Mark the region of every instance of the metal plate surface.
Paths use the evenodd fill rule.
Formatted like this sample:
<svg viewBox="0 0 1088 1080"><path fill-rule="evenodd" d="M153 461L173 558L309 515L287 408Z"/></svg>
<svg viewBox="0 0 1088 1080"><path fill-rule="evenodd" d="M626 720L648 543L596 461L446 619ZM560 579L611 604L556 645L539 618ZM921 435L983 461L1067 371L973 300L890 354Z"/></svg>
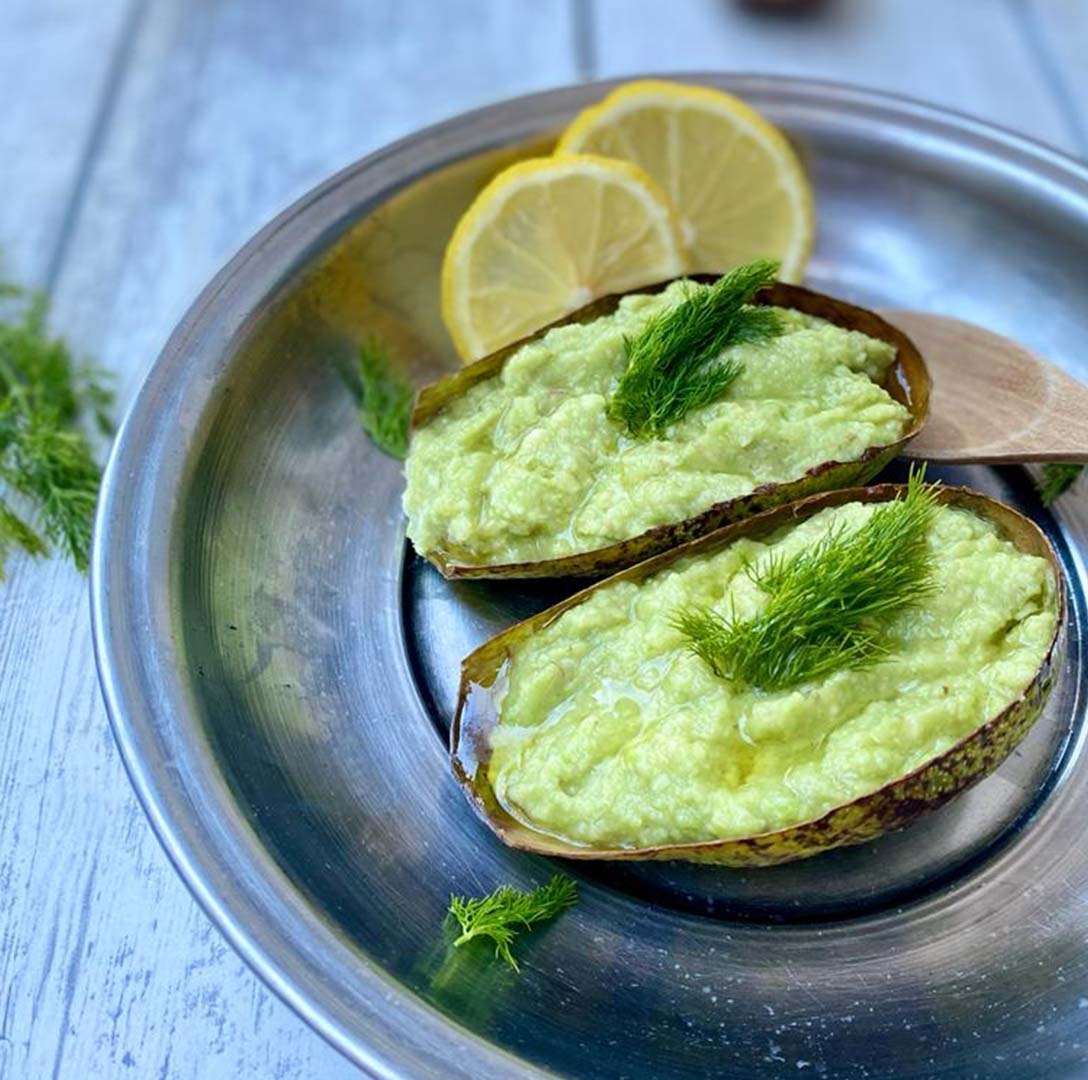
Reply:
<svg viewBox="0 0 1088 1080"><path fill-rule="evenodd" d="M562 584L447 583L404 548L400 467L367 444L339 371L365 333L381 336L421 381L454 363L437 312L438 261L454 221L485 180L510 159L547 145L552 133L609 84L537 94L454 119L386 149L334 177L267 227L212 282L173 336L123 426L106 477L93 558L92 601L102 685L123 756L153 824L189 886L246 959L316 1028L374 1075L394 1077L965 1077L1082 1076L1088 1073L1088 771L1084 754L1086 502L1071 496L1053 518L1040 507L1024 470L973 468L936 473L998 496L1041 522L1059 547L1071 586L1066 661L1044 717L999 772L917 826L867 845L768 871L682 866L572 867L584 899L573 912L523 942L520 978L493 961L485 948L449 950L448 894L540 883L555 867L502 847L475 817L450 776L444 747L460 657L490 634L562 594ZM1088 171L1067 157L997 129L916 103L825 84L705 75L763 109L794 138L815 181L820 231L808 283L870 307L912 307L956 315L1007 333L1088 379Z"/></svg>

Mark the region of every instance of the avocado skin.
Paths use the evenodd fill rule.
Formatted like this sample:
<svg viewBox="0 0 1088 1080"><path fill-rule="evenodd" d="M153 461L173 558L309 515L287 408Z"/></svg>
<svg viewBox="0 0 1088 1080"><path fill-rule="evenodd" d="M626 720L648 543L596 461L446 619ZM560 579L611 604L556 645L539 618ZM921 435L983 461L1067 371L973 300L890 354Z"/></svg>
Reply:
<svg viewBox="0 0 1088 1080"><path fill-rule="evenodd" d="M640 581L682 558L714 552L737 539L766 534L832 506L848 502L883 502L902 494L905 485L885 484L826 492L767 511L649 559L593 585L487 641L463 661L458 703L451 732L451 764L455 777L479 815L505 844L520 849L562 858L608 860L679 860L735 867L769 866L803 859L837 847L860 843L904 826L939 807L995 770L1022 740L1044 708L1063 657L1066 590L1060 562L1048 539L1035 524L1004 504L966 488L944 487L938 490L938 501L969 511L993 523L1020 551L1048 559L1057 585L1058 613L1050 645L1035 675L1011 703L943 753L913 771L860 798L837 807L818 818L783 829L746 837L642 848L595 849L562 841L516 820L498 802L487 778L488 734L499 720L494 693L513 646L583 601L596 589L615 580Z"/></svg>
<svg viewBox="0 0 1088 1080"><path fill-rule="evenodd" d="M816 465L795 481L763 486L742 497L716 504L696 516L650 529L638 536L598 549L557 558L528 562L489 564L467 564L440 550L426 556L447 579L597 577L619 570L728 525L816 493L862 484L875 477L923 428L927 417L931 382L922 356L906 335L871 311L799 286L777 283L758 294L755 303L791 308L895 345L897 358L886 373L880 385L910 410L911 421L900 439L890 445L870 447L857 459L849 462L829 461ZM512 354L557 326L590 322L614 311L624 295L661 292L673 282L666 281L627 294L608 295L418 392L411 420L412 431L424 425L448 403L478 383L497 374ZM690 280L711 284L719 275L693 275Z"/></svg>

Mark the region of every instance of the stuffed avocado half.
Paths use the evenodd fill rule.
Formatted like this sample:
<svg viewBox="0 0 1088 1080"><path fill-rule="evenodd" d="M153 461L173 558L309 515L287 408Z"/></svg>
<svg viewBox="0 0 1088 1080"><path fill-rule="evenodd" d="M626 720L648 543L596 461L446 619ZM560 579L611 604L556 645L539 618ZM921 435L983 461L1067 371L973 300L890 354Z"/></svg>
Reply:
<svg viewBox="0 0 1088 1080"><path fill-rule="evenodd" d="M700 370L726 374L720 385L644 386L639 393L672 402L686 392L701 400L640 419L619 396L637 342L656 349L653 333L727 279L702 278L678 281L603 301L422 391L414 413L404 504L413 546L449 576L559 576L608 572L769 507L815 492L870 479L923 424L930 389L923 362L907 338L871 312L794 286L772 284L744 308L774 322L772 335L740 327Z"/></svg>
<svg viewBox="0 0 1088 1080"><path fill-rule="evenodd" d="M1039 529L1004 505L962 489L935 489L922 531L912 542L885 508L907 497L898 484L820 494L734 525L616 575L491 640L465 661L452 747L454 771L477 808L506 842L532 850L581 858L679 858L735 865L769 865L870 838L944 802L1000 763L1029 729L1048 693L1065 599L1056 557ZM826 608L853 611L852 631L821 615L816 587L828 590ZM857 569L874 560L898 575L898 591ZM699 619L708 619L723 637L699 636ZM817 562L827 581L808 580Z"/></svg>

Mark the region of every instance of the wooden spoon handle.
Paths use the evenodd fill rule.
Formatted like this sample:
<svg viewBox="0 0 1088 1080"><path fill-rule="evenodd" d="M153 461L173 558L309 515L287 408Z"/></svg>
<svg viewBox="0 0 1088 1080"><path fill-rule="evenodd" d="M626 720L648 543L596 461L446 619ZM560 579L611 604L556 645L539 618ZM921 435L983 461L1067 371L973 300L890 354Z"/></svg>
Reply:
<svg viewBox="0 0 1088 1080"><path fill-rule="evenodd" d="M933 384L928 422L922 432L904 449L905 456L957 463L1041 462L1045 461L1088 462L1088 388L1049 362L1001 335L950 317L903 310L887 310L880 313L912 338L927 364Z"/></svg>

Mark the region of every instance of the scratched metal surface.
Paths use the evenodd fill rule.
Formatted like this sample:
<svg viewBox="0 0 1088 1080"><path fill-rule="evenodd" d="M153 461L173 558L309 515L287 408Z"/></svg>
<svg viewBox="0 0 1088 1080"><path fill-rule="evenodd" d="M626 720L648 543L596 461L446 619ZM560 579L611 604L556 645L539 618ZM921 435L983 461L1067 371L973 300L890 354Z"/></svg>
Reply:
<svg viewBox="0 0 1088 1080"><path fill-rule="evenodd" d="M0 243L8 270L51 289L57 327L116 372L126 401L193 295L241 242L291 198L359 155L442 115L501 96L582 77L656 68L745 69L839 78L920 96L979 114L1078 153L1087 153L1083 54L1088 14L1079 0L968 2L873 0L831 3L820 16L799 21L742 17L720 0L626 4L621 18L615 2L499 6L481 2L368 4L329 0L306 4L112 0L6 0L0 7ZM262 987L194 904L149 831L122 772L95 685L83 584L67 566L16 561L0 599L0 1077L103 1076L335 1078L356 1072Z"/></svg>

